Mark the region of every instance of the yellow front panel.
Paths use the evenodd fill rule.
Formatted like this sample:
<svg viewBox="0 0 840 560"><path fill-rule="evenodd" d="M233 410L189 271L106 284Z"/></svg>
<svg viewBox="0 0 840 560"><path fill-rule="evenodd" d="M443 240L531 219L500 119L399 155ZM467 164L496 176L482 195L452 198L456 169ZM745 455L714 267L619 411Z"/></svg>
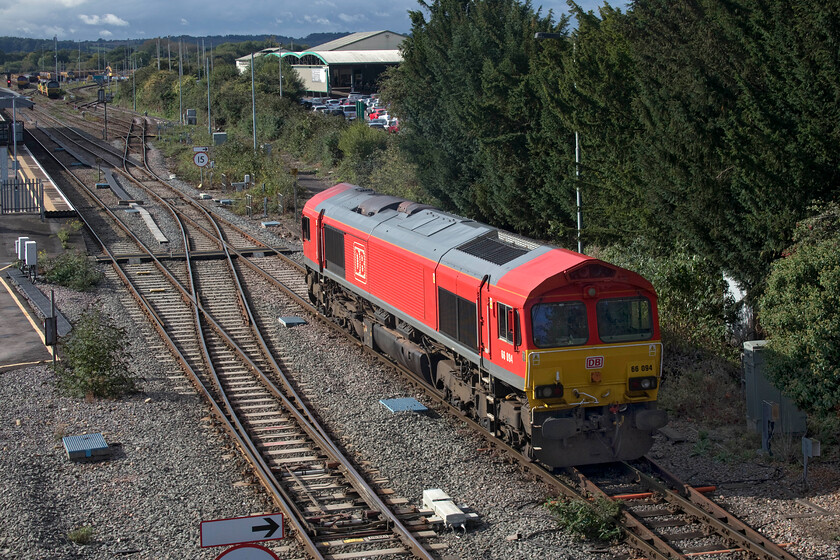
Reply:
<svg viewBox="0 0 840 560"><path fill-rule="evenodd" d="M658 392L658 383L656 390L628 394L627 381L629 377L661 376L661 343L657 341L611 345L589 346L527 352L528 369L526 379L526 392L532 407L580 405L592 406L656 400ZM543 401L534 398L534 387L542 385L551 385L559 381L564 387L564 399Z"/></svg>

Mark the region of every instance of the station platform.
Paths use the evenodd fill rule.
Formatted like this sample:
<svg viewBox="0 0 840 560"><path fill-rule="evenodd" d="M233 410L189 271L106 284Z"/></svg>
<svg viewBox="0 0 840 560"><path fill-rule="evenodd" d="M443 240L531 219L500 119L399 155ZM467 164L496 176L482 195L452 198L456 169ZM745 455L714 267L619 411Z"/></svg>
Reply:
<svg viewBox="0 0 840 560"><path fill-rule="evenodd" d="M11 264L16 261L15 242L18 237L25 236L36 242L39 256L55 257L66 250L87 252L81 232L70 233L67 248L63 247L57 235L76 214L75 210L34 157L22 144L18 144L19 178L26 179L41 178L44 189L45 207L44 220L36 213L13 213L0 215L0 309L3 319L0 323L0 372L53 360L51 349L44 345L42 316L50 315L50 286L39 282L34 284ZM58 320L59 336L67 335L71 325L63 318Z"/></svg>
<svg viewBox="0 0 840 560"><path fill-rule="evenodd" d="M18 144L17 153L19 168L18 177L23 180L41 179L44 191L44 213L46 218L53 218L72 217L76 216L76 212L68 198L64 194L25 145ZM8 169L13 170L12 158L14 157L10 148Z"/></svg>

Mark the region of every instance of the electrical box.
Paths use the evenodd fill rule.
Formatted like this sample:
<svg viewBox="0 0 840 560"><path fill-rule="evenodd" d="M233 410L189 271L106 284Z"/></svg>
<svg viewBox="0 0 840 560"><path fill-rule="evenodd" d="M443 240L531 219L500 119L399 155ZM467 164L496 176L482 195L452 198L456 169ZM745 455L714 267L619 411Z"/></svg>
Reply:
<svg viewBox="0 0 840 560"><path fill-rule="evenodd" d="M16 245L16 253L18 260L25 260L25 245L28 240L29 242L29 237L22 237L24 236L18 238Z"/></svg>
<svg viewBox="0 0 840 560"><path fill-rule="evenodd" d="M777 404L778 408L774 413L775 433L798 434L805 434L807 416L797 408L791 399L783 395L781 391L771 384L765 375L766 361L766 340L744 342L742 360L744 389L746 394L747 422L749 429L757 433L761 433L765 402Z"/></svg>
<svg viewBox="0 0 840 560"><path fill-rule="evenodd" d="M26 266L32 267L37 265L37 243L34 241L28 241L25 243L24 254L24 258Z"/></svg>

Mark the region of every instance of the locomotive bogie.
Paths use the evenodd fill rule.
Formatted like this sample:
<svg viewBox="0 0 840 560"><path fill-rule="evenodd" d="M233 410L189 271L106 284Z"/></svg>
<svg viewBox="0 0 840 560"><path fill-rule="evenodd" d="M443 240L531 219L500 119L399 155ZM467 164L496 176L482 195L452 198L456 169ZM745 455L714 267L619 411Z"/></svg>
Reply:
<svg viewBox="0 0 840 560"><path fill-rule="evenodd" d="M667 421L664 413L655 407L662 364L655 293L649 283L637 274L577 253L538 244L438 210L342 183L313 197L305 206L301 225L311 301L368 345L422 377L434 389L496 436L531 453L534 458L556 467L639 457L650 448L653 433Z"/></svg>

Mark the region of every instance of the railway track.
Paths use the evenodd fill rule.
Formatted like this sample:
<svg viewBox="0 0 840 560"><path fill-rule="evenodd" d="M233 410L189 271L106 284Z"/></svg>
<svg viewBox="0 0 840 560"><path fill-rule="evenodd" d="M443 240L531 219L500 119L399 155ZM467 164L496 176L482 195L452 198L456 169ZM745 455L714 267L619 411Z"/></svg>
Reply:
<svg viewBox="0 0 840 560"><path fill-rule="evenodd" d="M275 361L257 328L237 267L228 253L225 259L207 261L191 259L192 246L205 250L210 242L227 253L228 242L213 218L205 212L203 228L191 217L192 227L182 227L184 258L164 266L108 207L110 203L78 183L134 243L133 247L123 236L115 245L99 240L113 267L177 357L199 392L203 394L254 469L254 473L287 516L289 529L312 558L328 558L340 553L359 556L432 558L418 538L436 536L426 525L415 520L410 530L401 518L420 516L410 511L397 515L325 434L290 386L279 388L270 380L284 378L282 366ZM113 247L135 254L144 254L147 261L136 264L118 262ZM172 205L162 200L182 226L187 219Z"/></svg>
<svg viewBox="0 0 840 560"><path fill-rule="evenodd" d="M330 445L322 443L302 448L304 428L286 424L303 399L288 399L290 409L281 408L270 379L284 376L280 365L263 379L254 373L269 370L273 350L256 338L266 322L247 310L247 291L234 291L233 284L246 284L268 280L297 299L298 304L314 312L305 299L305 285L298 266L274 249L219 225L197 202L173 194L160 185L159 201L184 223L183 254L188 264L190 251L227 253L227 266L220 261L196 262L194 270L179 272L170 263L165 267L148 264L133 281L149 294L171 291L167 301L173 305L180 299L182 308L178 313L167 311L168 307L147 311L166 333L170 330L176 352L196 371L197 389L211 396L221 416L231 421L231 430L240 433L237 423L253 432L251 444L240 444L264 459L266 473L280 473L300 507L303 519L336 520L333 506L346 505L365 492L346 490L329 470L330 459L290 470L283 461L300 455L313 462ZM621 523L631 545L649 559L673 559L715 554L717 558L747 558L788 560L796 558L651 462L567 471L564 479L546 471L492 437L491 443L518 458L524 467L566 496L589 500L595 496L622 501ZM140 277L155 278L155 269L167 268L178 284L157 279L162 285L141 283ZM338 502L320 503L313 488L337 490ZM218 372L201 371L200 362L188 362L203 354L205 364L225 364ZM188 342L206 329L209 333L204 348L189 347ZM309 489L300 478L301 472L312 474L319 483ZM414 381L442 406L447 404L415 377ZM123 161L128 162L128 146L132 138L145 138L145 133L133 136L129 127ZM185 324L184 314L195 313L194 329L175 326ZM371 510L357 505L357 519L365 518ZM220 303L239 300L240 310ZM312 421L311 427L322 436L326 433ZM244 255L256 249L263 252L258 257ZM153 180L134 176L142 184ZM303 413L308 422L313 419L312 413ZM216 280L226 277L231 279L218 285ZM187 288L189 278L194 280L194 287ZM151 250L146 258L155 260ZM140 252L140 247L125 250Z"/></svg>

